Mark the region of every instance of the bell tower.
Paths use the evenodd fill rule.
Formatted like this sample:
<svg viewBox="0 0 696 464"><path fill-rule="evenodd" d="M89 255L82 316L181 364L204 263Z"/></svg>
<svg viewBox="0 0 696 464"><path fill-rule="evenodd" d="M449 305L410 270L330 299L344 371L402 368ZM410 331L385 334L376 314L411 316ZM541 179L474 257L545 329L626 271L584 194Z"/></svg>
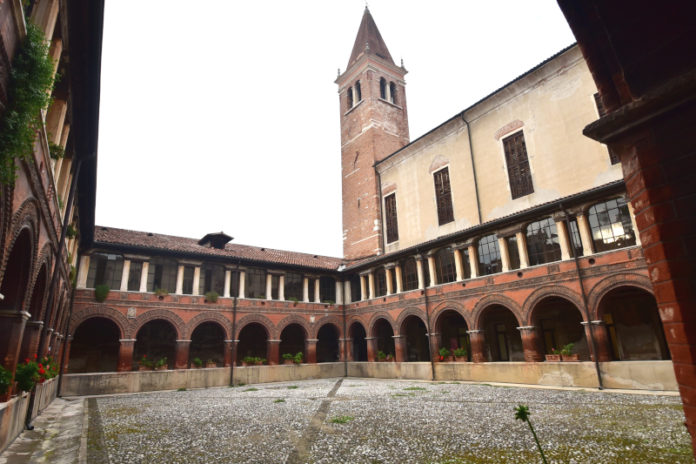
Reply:
<svg viewBox="0 0 696 464"><path fill-rule="evenodd" d="M357 259L382 253L382 219L380 213L379 187L374 164L409 143L408 123L404 76L407 72L404 67L395 64L367 7L366 6L346 71L335 80L338 87L341 127L343 234L343 250L345 259Z"/></svg>

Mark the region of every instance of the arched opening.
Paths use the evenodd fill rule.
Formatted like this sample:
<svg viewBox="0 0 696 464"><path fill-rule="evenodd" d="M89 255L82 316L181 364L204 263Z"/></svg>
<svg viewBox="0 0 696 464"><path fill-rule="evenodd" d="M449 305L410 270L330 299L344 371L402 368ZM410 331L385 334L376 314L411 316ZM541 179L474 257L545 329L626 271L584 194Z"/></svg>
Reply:
<svg viewBox="0 0 696 464"><path fill-rule="evenodd" d="M176 345L177 332L172 324L165 320L158 319L148 322L141 327L137 334L134 349L134 360L136 363L145 355L151 362L156 362L161 359L166 357L168 366L173 366L175 361Z"/></svg>
<svg viewBox="0 0 696 464"><path fill-rule="evenodd" d="M395 357L394 333L391 325L387 320L380 318L375 323L373 329L373 336L376 340L377 351L381 351L387 356L391 355L392 359ZM375 352L375 357L378 355Z"/></svg>
<svg viewBox="0 0 696 464"><path fill-rule="evenodd" d="M318 339L316 349L317 363L328 362L334 362L339 361L340 357L339 348L339 330L332 324L325 324L320 329L317 336Z"/></svg>
<svg viewBox="0 0 696 464"><path fill-rule="evenodd" d="M360 362L367 361L367 348L366 333L361 323L355 322L350 326L350 335L352 342L352 360Z"/></svg>
<svg viewBox="0 0 696 464"><path fill-rule="evenodd" d="M352 88L348 88L347 92L346 101L346 109L348 110L352 108L354 103L353 102L353 90Z"/></svg>
<svg viewBox="0 0 696 464"><path fill-rule="evenodd" d="M410 362L421 361L430 361L430 357L426 326L422 320L416 316L408 316L404 321L401 328L401 335L405 337L406 351L406 361Z"/></svg>
<svg viewBox="0 0 696 464"><path fill-rule="evenodd" d="M386 100L387 98L387 83L386 79L382 77L379 82L380 84L380 98Z"/></svg>
<svg viewBox="0 0 696 464"><path fill-rule="evenodd" d="M31 357L38 352L40 333L43 327L42 323L44 312L44 302L47 286L47 277L46 264L44 263L41 268L35 282L28 310L31 314L31 318L26 324L19 357L18 359L23 359Z"/></svg>
<svg viewBox="0 0 696 464"><path fill-rule="evenodd" d="M499 305L493 305L485 309L481 321L481 326L484 331L484 350L487 360L495 362L502 361L524 361L524 356L521 337L518 329L519 323L514 314L506 307Z"/></svg>
<svg viewBox="0 0 696 464"><path fill-rule="evenodd" d="M647 292L641 289L633 287L621 287L611 291L602 298L599 307L599 314L605 325L615 360L665 360L670 358L655 298Z"/></svg>
<svg viewBox="0 0 696 464"><path fill-rule="evenodd" d="M285 327L282 331L280 337L279 352L281 356L284 354L291 354L295 355L299 352L303 353L303 359L306 359L305 344L307 335L304 328L301 325L293 323Z"/></svg>
<svg viewBox="0 0 696 464"><path fill-rule="evenodd" d="M250 323L241 330L238 338L239 340L237 350L237 362L240 364L245 357L255 357L267 359L267 350L268 334L266 329L261 323Z"/></svg>
<svg viewBox="0 0 696 464"><path fill-rule="evenodd" d="M189 365L193 364L192 359L199 358L203 364L212 361L219 365L224 362L224 349L225 331L217 322L203 322L195 328L191 335L191 343L189 349Z"/></svg>
<svg viewBox="0 0 696 464"><path fill-rule="evenodd" d="M68 372L73 373L100 372L113 372L117 371L119 349L120 347L120 331L118 326L111 320L101 317L94 317L84 321L76 328L70 348L70 354Z"/></svg>
<svg viewBox="0 0 696 464"><path fill-rule="evenodd" d="M468 328L466 321L459 313L454 310L447 310L442 312L437 321L436 328L440 335L440 342L439 347L444 347L453 352L457 348L465 349L467 353L467 359L470 359L471 350L469 341Z"/></svg>
<svg viewBox="0 0 696 464"><path fill-rule="evenodd" d="M456 269L453 252L447 248L440 248L435 255L435 265L437 281L438 284L442 284L452 282L456 280Z"/></svg>
<svg viewBox="0 0 696 464"><path fill-rule="evenodd" d="M532 309L532 324L536 329L546 354L550 354L553 348L559 350L566 345L573 343L573 354L577 353L580 360L590 360L590 353L584 327L582 326L583 318L578 308L572 303L565 299L558 297L550 297L542 300Z"/></svg>
<svg viewBox="0 0 696 464"><path fill-rule="evenodd" d="M397 88L395 83L394 82L390 82L389 86L390 90L390 100L392 103L397 104Z"/></svg>

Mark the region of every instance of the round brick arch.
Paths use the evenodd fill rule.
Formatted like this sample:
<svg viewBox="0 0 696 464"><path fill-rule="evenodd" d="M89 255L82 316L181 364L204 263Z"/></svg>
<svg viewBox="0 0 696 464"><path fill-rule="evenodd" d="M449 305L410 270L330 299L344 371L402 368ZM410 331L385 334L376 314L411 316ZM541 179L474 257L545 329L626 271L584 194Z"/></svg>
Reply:
<svg viewBox="0 0 696 464"><path fill-rule="evenodd" d="M207 322L213 322L220 326L223 330L225 339L230 339L231 329L231 321L217 311L211 311L198 314L186 324L185 339L190 340L193 333L198 326Z"/></svg>
<svg viewBox="0 0 696 464"><path fill-rule="evenodd" d="M127 338L136 339L139 331L146 323L156 320L163 320L169 322L174 328L176 332L176 336L179 341L186 332L186 325L180 317L170 310L164 309L158 309L156 310L150 310L139 316L135 320L131 325L129 337Z"/></svg>
<svg viewBox="0 0 696 464"><path fill-rule="evenodd" d="M474 307L471 319L473 323L470 327L470 330L477 330L482 328L480 327L482 318L485 312L489 307L497 305L502 306L511 311L519 323L522 319L522 308L515 301L508 297L500 294L495 294L493 295L488 295L479 300Z"/></svg>
<svg viewBox="0 0 696 464"><path fill-rule="evenodd" d="M367 337L373 337L374 328L379 319L383 319L387 321L390 325L394 334L396 333L395 328L395 323L391 316L386 312L378 312L373 314L369 321L366 331Z"/></svg>
<svg viewBox="0 0 696 464"><path fill-rule="evenodd" d="M526 299L523 306L523 325L533 325L532 320L534 311L538 304L546 298L553 297L564 299L574 305L579 312L583 321L587 322L583 309L584 304L581 295L565 287L556 285L548 285L534 290Z"/></svg>
<svg viewBox="0 0 696 464"><path fill-rule="evenodd" d="M9 259L12 254L19 238L22 233L27 233L30 248L29 268L24 294L20 296L21 307L26 308L29 303L30 294L29 290L33 285L33 280L37 271L38 244L39 242L39 220L37 211L38 207L35 199L31 198L24 201L24 202L12 217L10 225L9 240L5 250L2 263L1 262L0 282L4 281L6 271Z"/></svg>
<svg viewBox="0 0 696 464"><path fill-rule="evenodd" d="M306 339L312 338L309 335L313 332L306 319L300 316L296 315L290 315L281 320L277 325L277 332L275 338L280 339L283 331L286 327L292 324L296 324L302 327L305 332Z"/></svg>
<svg viewBox="0 0 696 464"><path fill-rule="evenodd" d="M401 330L405 320L410 316L414 316L420 319L423 323L427 329L429 327L429 323L426 319L426 311L418 307L409 307L402 311L397 320L395 324L399 331L393 331L395 335L399 334L399 335L403 334Z"/></svg>
<svg viewBox="0 0 696 464"><path fill-rule="evenodd" d="M29 299L27 302L30 306L35 290L41 290L36 288L37 280L42 267L45 266L46 285L43 300L40 304L41 308L41 313L37 315L32 314L32 320L43 320L44 318L47 305L48 289L51 281L52 269L51 265L53 254L52 242L48 242L43 247L39 253L36 262L37 263L32 276L31 279L30 291L28 291ZM58 301L62 301L63 295L59 296ZM53 316L59 313L54 310ZM60 295L60 291L55 293ZM29 309L29 306L25 306Z"/></svg>
<svg viewBox="0 0 696 464"><path fill-rule="evenodd" d="M440 303L432 310L431 315L431 319L433 322L433 331L434 333L439 326L439 320L443 313L448 311L452 311L460 315L466 323L467 327L471 327L471 322L469 319L469 313L465 309L464 305L458 302L454 301L445 301Z"/></svg>
<svg viewBox="0 0 696 464"><path fill-rule="evenodd" d="M312 327L313 329L312 335L310 338L314 339L318 338L318 334L322 327L328 324L332 325L336 328L339 338L343 338L342 321L340 317L336 316L326 316L315 322Z"/></svg>
<svg viewBox="0 0 696 464"><path fill-rule="evenodd" d="M69 332L72 336L78 327L84 322L89 319L97 317L106 319L116 324L119 329L121 339L129 337L129 321L124 315L115 309L102 305L94 305L82 309L74 314L71 319Z"/></svg>
<svg viewBox="0 0 696 464"><path fill-rule="evenodd" d="M259 324L265 328L269 340L272 339L277 339L277 335L276 330L273 323L265 316L258 314L248 314L241 318L236 324L236 330L235 339L238 340L239 339L239 335L244 328L250 324L255 323Z"/></svg>
<svg viewBox="0 0 696 464"><path fill-rule="evenodd" d="M593 320L599 319L599 307L604 297L611 291L621 287L633 287L644 291L654 297L652 285L648 277L644 275L633 273L621 273L602 280L598 283L589 291L588 298L588 305L591 316Z"/></svg>

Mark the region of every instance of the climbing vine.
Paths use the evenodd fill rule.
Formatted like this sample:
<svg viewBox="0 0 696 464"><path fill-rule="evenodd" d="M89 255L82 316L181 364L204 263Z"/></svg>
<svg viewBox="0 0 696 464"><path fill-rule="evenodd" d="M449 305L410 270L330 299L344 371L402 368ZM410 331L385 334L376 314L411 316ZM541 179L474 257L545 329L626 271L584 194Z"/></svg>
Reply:
<svg viewBox="0 0 696 464"><path fill-rule="evenodd" d="M53 63L48 54L49 46L41 30L33 24L28 24L26 36L20 46L12 63L8 87L8 103L4 113L0 119L0 184L12 184L16 177L16 159L29 159L37 133L41 126L40 111L50 103L50 91L53 85Z"/></svg>

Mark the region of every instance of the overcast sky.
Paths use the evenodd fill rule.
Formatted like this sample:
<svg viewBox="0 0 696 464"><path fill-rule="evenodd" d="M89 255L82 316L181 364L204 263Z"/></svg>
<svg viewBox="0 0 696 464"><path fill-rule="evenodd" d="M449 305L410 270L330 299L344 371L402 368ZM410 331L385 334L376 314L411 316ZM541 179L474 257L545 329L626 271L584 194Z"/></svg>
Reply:
<svg viewBox="0 0 696 464"><path fill-rule="evenodd" d="M239 243L335 256L342 256L339 104L335 80L338 68L345 71L365 5L365 1L250 1L110 0L106 2L102 65L100 135L96 222L101 225L197 238L221 229ZM368 6L397 65L402 57L408 72L406 92L411 140L413 140L575 41L555 0L506 1L372 0Z"/></svg>

